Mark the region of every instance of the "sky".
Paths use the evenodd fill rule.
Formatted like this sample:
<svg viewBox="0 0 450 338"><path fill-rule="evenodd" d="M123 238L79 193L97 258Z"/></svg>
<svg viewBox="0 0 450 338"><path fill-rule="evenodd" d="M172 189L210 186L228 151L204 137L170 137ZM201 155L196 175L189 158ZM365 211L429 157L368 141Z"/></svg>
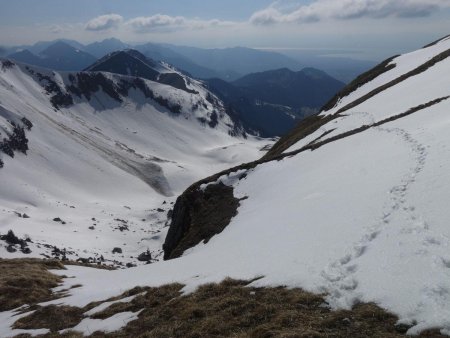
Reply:
<svg viewBox="0 0 450 338"><path fill-rule="evenodd" d="M362 59L378 60L393 55L416 49L427 43L450 33L450 0L236 0L0 0L0 45L7 46L27 44L61 38L74 39L85 44L111 37L115 37L129 43L159 42L210 48L219 48L239 46L278 50L338 50L340 54L351 54Z"/></svg>

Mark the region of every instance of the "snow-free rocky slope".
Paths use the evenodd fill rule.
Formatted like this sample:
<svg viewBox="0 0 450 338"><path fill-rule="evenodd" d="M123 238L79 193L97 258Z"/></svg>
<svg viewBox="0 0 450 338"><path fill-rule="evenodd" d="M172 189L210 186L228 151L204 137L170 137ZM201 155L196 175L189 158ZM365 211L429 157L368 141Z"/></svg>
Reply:
<svg viewBox="0 0 450 338"><path fill-rule="evenodd" d="M75 278L66 279L65 288L78 284L83 286L70 291L70 296L55 303L82 306L94 300L104 300L136 285L156 286L173 282L185 284L185 291L191 291L201 284L220 281L227 277L254 281L251 286L285 285L327 295L328 304L333 308L349 308L357 302L373 302L399 316L400 322L410 327L409 334L416 334L431 327L450 335L450 236L448 200L450 189L450 142L448 130L450 126L450 39L446 38L437 43L412 53L396 57L361 77L317 117L306 120L291 134L282 139L264 159L237 167L194 184L177 200L170 229L165 245L165 258L182 257L126 270L109 271L72 267L62 273ZM218 228L207 222L194 223L203 215L218 220ZM219 201L223 195L230 203Z"/></svg>
<svg viewBox="0 0 450 338"><path fill-rule="evenodd" d="M186 88L182 90L169 85L140 78L100 72L61 73L20 64L6 60L0 60L0 257L56 257L125 265L143 264L160 259L166 229L167 213L176 197L192 183L215 172L234 166L250 158L256 159L265 153L260 150L271 142L245 135L239 123L226 114L223 103L196 81L172 70ZM17 237L7 235L10 229ZM22 241L29 237L31 242Z"/></svg>

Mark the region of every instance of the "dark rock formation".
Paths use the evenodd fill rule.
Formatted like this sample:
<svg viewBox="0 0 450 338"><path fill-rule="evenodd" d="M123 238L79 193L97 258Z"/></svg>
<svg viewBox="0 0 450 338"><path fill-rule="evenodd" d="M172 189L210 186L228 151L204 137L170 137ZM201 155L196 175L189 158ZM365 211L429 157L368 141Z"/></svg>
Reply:
<svg viewBox="0 0 450 338"><path fill-rule="evenodd" d="M54 222L58 222L64 225L67 223L60 218L61 217L57 217L53 219Z"/></svg>
<svg viewBox="0 0 450 338"><path fill-rule="evenodd" d="M44 87L48 95L52 95L50 101L55 109L59 109L61 107L67 107L73 105L73 101L72 96L68 94L63 92L58 84L49 77L40 73L35 73L39 81Z"/></svg>
<svg viewBox="0 0 450 338"><path fill-rule="evenodd" d="M5 235L0 236L0 239L5 241L9 244L15 245L18 244L25 243L25 241L20 239L16 236L12 230L9 230L7 234Z"/></svg>
<svg viewBox="0 0 450 338"><path fill-rule="evenodd" d="M184 79L182 76L176 73L161 73L158 79L158 82L169 85L175 88L194 94L198 94L198 92L187 87Z"/></svg>
<svg viewBox="0 0 450 338"><path fill-rule="evenodd" d="M164 251L164 259L172 259L181 256L184 251L198 244L203 241L208 242L213 236L222 232L236 214L240 203L233 195L233 188L220 183L209 185L203 190L196 186L188 190L178 198L175 204L172 216L172 222L163 247Z"/></svg>
<svg viewBox="0 0 450 338"><path fill-rule="evenodd" d="M138 256L138 260L144 262L151 262L152 258L151 253L148 249L147 251L142 253Z"/></svg>
<svg viewBox="0 0 450 338"><path fill-rule="evenodd" d="M20 239L16 236L12 230L9 230L7 234L5 235L0 236L0 240L4 241L8 244L7 249L8 252L13 253L17 251L16 246L16 245L20 246L20 249L22 253L26 254L30 254L32 252L31 251L28 247L28 243L26 242L31 242L31 240Z"/></svg>
<svg viewBox="0 0 450 338"><path fill-rule="evenodd" d="M118 247L114 247L116 248L113 248L112 253L114 254L119 253L117 254L122 254L122 249Z"/></svg>
<svg viewBox="0 0 450 338"><path fill-rule="evenodd" d="M20 125L10 121L9 122L13 128L12 133L0 141L0 151L1 151L11 157L14 157L14 152L17 151L21 152L25 155L28 149L28 140L25 134L24 127ZM31 122L25 119L27 121L26 128L31 128L30 125L32 126Z"/></svg>
<svg viewBox="0 0 450 338"><path fill-rule="evenodd" d="M9 69L15 66L15 65L12 61L8 60L3 60L1 61L2 67L3 72L4 70Z"/></svg>

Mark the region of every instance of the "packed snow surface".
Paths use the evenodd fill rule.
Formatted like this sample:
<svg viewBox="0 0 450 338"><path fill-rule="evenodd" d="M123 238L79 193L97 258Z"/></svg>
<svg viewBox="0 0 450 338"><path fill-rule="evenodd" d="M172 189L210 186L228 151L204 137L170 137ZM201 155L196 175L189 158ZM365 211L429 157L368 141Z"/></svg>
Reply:
<svg viewBox="0 0 450 338"><path fill-rule="evenodd" d="M450 188L450 100L445 100L407 116L327 144L313 151L305 151L278 161L268 162L248 171L245 179L235 180L231 174L218 180L234 187L234 195L242 200L237 215L222 233L186 252L181 258L126 270L106 271L73 266L59 273L74 277L65 280L64 289L78 283L84 286L72 290L67 298L53 302L81 306L95 300L107 299L137 285L155 286L175 282L186 284L184 292L190 292L200 285L209 282L219 282L226 277L249 280L260 276L252 286L277 286L300 287L313 292L326 293L328 304L333 308L350 308L357 302L373 302L399 316L401 323L411 325L410 334L417 334L426 329L437 328L444 334L450 333L450 235L448 199ZM324 128L345 131L402 113L410 108L450 94L450 60L446 59L426 71L399 84L346 112L347 117L334 120ZM434 46L396 59L398 73L383 74L394 77L450 47L450 42L445 40ZM357 92L348 101L357 98ZM385 82L384 78L373 81Z"/></svg>
<svg viewBox="0 0 450 338"><path fill-rule="evenodd" d="M18 335L29 335L33 337L35 336L44 335L51 331L48 329L36 329L32 330L18 329L12 329L13 324L18 320L24 317L31 315L35 311L26 312L21 314L17 309L12 311L0 312L0 337L4 337L4 338L17 336Z"/></svg>

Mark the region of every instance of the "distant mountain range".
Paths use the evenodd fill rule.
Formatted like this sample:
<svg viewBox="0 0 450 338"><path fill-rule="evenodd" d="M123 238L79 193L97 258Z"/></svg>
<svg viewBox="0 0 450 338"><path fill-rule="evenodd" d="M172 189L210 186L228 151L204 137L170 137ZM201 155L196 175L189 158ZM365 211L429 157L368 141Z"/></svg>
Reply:
<svg viewBox="0 0 450 338"><path fill-rule="evenodd" d="M178 89L189 91L185 81L173 70L182 71L185 75L204 80L209 89L224 101L230 115L238 116L247 132L265 137L281 136L290 130L302 119L317 112L322 105L342 88L345 84L319 70L311 68L302 68L300 63L288 57L278 53L247 48L206 49L149 43L136 46L135 49L117 39L107 39L100 42L84 45L72 40L60 40L52 42L39 42L32 46L24 46L7 57L20 62L60 71L82 71L107 72L138 77L170 85ZM169 64L175 67L171 70Z"/></svg>
<svg viewBox="0 0 450 338"><path fill-rule="evenodd" d="M20 62L61 71L76 71L85 68L95 62L97 59L88 53L74 47L63 41L57 41L47 47L36 55L34 53L27 49L22 50L9 55L7 57Z"/></svg>
<svg viewBox="0 0 450 338"><path fill-rule="evenodd" d="M340 81L349 82L360 73L369 69L373 66L374 62L353 60L349 58L321 57L313 56L309 53L298 55L285 55L278 52L241 47L217 49L207 49L156 43L149 43L132 46L117 39L113 38L85 45L73 40L63 39L52 41L41 42L28 46L18 46L10 48L0 48L0 56L6 56L18 61L59 70L81 70L87 67L90 63L82 62L75 62L73 58L77 54L85 60L99 59L112 52L132 48L137 50L146 56L156 61L163 61L172 65L196 78L203 79L217 78L228 81L234 81L248 74L283 68L287 68L293 71L299 71L304 68L311 67L323 70ZM69 61L62 62L57 58L46 57L46 50L57 44L57 56L62 56Z"/></svg>
<svg viewBox="0 0 450 338"><path fill-rule="evenodd" d="M216 78L204 81L210 91L216 95L225 103L227 111L230 115L238 117L247 132L260 135L266 137L281 136L294 127L298 121L315 112L331 97L337 93L345 85L321 71L310 68L297 72L285 68L277 70L250 74L231 83ZM190 92L183 78L166 64L149 58L135 50L129 49L110 53L86 69L86 71L107 72L138 77L170 85L178 89Z"/></svg>
<svg viewBox="0 0 450 338"><path fill-rule="evenodd" d="M258 50L254 49L241 47L218 49L203 49L199 48L169 45L161 45L162 48L168 49L196 62L196 63L213 70L219 74L219 78L229 81L233 81L247 74L281 68L288 68L294 70L299 70L305 67L296 61L288 57L278 53Z"/></svg>
<svg viewBox="0 0 450 338"><path fill-rule="evenodd" d="M126 49L131 48L131 45L126 44L119 40L114 38L109 38L111 39L106 39L100 42L96 42L89 44L84 47L84 51L98 58L102 58L109 53Z"/></svg>
<svg viewBox="0 0 450 338"><path fill-rule="evenodd" d="M300 69L301 64L286 56L277 53L246 48L206 49L149 43L136 46L135 49L117 39L108 39L85 46L73 40L60 40L52 42L39 42L32 46L22 46L7 57L20 62L60 71L78 71L107 72L143 78L170 85L176 88L189 92L188 86L178 73L203 80L210 90L224 101L229 114L239 118L247 132L265 137L281 136L295 126L298 121L316 112L332 96L342 88L344 84L321 71L311 68Z"/></svg>
<svg viewBox="0 0 450 338"><path fill-rule="evenodd" d="M290 130L301 120L319 111L320 107L334 94L344 87L344 84L321 71L309 68L296 72L285 68L276 70L250 74L231 83L218 79L211 79L206 81L210 90L220 97L232 109L236 111L243 122L248 128L259 131L262 136L276 136L283 135Z"/></svg>

